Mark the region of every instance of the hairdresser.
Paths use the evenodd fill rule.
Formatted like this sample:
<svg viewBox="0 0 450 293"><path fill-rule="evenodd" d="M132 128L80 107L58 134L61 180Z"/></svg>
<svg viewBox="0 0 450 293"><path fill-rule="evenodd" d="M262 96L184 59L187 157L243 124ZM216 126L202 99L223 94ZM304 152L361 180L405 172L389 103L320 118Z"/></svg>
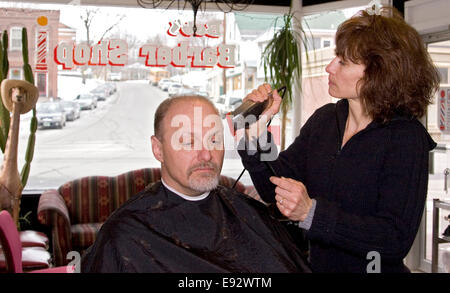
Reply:
<svg viewBox="0 0 450 293"><path fill-rule="evenodd" d="M329 76L328 91L331 96L340 99L337 103L330 103L316 110L301 129L300 134L288 148L270 161L268 166L264 161L265 152L253 152L248 149L238 151L261 198L267 202L275 203L281 213L292 221L298 221L299 227L305 230L310 244L310 261L313 272L352 272L363 273L369 271L392 272L409 272L403 261L410 249L417 233L426 200L428 176L428 154L436 145L419 120L424 114L439 84L439 76L417 31L406 23L395 9L382 8L379 14L362 11L340 25L336 34L336 56L325 69ZM264 83L244 98L261 103L273 95L273 103L264 114L270 118L280 110L281 96L268 85ZM268 136L267 141L271 141L271 133L259 123L254 123L247 131L247 141L258 141L260 149L268 150L261 137Z"/></svg>

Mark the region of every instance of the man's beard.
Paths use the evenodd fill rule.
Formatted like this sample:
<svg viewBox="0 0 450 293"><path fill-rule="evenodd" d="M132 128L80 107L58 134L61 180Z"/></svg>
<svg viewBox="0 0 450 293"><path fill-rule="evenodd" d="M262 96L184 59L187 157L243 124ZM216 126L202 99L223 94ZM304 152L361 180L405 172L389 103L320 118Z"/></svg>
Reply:
<svg viewBox="0 0 450 293"><path fill-rule="evenodd" d="M199 192L205 192L210 191L214 189L218 186L220 174L220 170L218 166L214 163L210 162L204 162L206 163L201 163L193 166L188 170L189 186L192 189ZM204 172L193 174L195 169L202 168L206 168L204 167L214 169L214 171L208 172Z"/></svg>

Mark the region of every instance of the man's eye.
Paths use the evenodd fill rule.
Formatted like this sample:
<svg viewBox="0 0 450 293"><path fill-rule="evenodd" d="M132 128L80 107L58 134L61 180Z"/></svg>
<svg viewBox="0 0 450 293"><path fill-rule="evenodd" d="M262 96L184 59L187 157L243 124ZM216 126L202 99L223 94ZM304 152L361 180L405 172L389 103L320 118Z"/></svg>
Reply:
<svg viewBox="0 0 450 293"><path fill-rule="evenodd" d="M192 145L194 144L194 140L190 138L185 138L181 137L180 139L180 143L183 145L190 146L188 145Z"/></svg>
<svg viewBox="0 0 450 293"><path fill-rule="evenodd" d="M222 139L219 137L213 137L211 140L211 142L215 144L219 144L222 143Z"/></svg>

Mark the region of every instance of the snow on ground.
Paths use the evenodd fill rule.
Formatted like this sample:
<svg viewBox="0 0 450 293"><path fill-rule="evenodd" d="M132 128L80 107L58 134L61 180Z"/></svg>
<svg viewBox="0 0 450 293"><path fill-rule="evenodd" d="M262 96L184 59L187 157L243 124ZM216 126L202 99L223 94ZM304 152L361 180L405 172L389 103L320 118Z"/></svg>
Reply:
<svg viewBox="0 0 450 293"><path fill-rule="evenodd" d="M100 84L104 83L104 80L96 79L86 79L86 84L83 84L81 76L73 76L58 74L58 96L65 100L72 100L76 98L76 96L82 93L87 93L95 88Z"/></svg>

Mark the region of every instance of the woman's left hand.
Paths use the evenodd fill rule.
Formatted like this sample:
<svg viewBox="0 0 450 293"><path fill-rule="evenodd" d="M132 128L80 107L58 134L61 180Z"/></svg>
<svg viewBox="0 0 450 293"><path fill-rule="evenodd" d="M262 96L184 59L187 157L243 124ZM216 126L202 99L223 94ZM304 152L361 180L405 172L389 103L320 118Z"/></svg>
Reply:
<svg viewBox="0 0 450 293"><path fill-rule="evenodd" d="M275 189L276 196L275 197L277 206L281 213L291 220L298 221L304 221L306 218L312 205L312 201L307 192L306 188L302 182L289 178L279 177L275 177L270 177L270 181L277 186Z"/></svg>

